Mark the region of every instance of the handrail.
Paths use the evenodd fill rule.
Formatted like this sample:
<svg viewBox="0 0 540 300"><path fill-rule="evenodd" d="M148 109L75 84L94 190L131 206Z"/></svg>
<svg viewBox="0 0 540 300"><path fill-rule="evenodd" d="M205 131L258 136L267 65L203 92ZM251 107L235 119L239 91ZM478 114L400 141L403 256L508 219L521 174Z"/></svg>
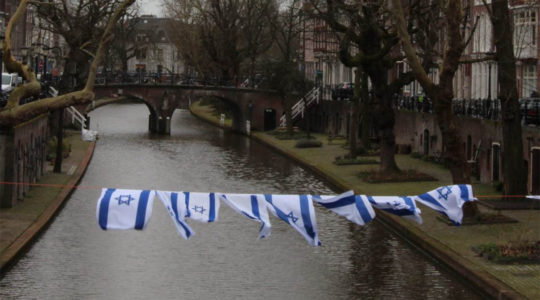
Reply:
<svg viewBox="0 0 540 300"><path fill-rule="evenodd" d="M72 117L72 123L75 123L75 120L79 122L81 126L82 130L86 128L86 119L75 107L71 106L66 108L69 109L67 110L71 113Z"/></svg>
<svg viewBox="0 0 540 300"><path fill-rule="evenodd" d="M318 87L315 87L310 91L296 103L295 103L291 109L292 119L294 120L298 118L299 116L304 117L304 113L306 106L308 107L314 102L318 103L320 98L320 91ZM286 116L282 115L280 118L280 126L282 127L286 126Z"/></svg>

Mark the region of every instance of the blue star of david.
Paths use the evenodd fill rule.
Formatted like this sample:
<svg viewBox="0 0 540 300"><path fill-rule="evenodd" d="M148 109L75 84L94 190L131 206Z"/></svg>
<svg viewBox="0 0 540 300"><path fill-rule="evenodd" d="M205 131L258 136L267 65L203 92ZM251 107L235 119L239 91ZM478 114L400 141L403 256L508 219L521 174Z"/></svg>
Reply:
<svg viewBox="0 0 540 300"><path fill-rule="evenodd" d="M197 206L197 205L192 208L195 212L197 212L201 214L203 214L206 209L205 210L204 206Z"/></svg>
<svg viewBox="0 0 540 300"><path fill-rule="evenodd" d="M448 195L452 193L451 189L448 187L446 186L439 189L437 189L437 191L439 194L439 199L443 198L444 200L448 200Z"/></svg>
<svg viewBox="0 0 540 300"><path fill-rule="evenodd" d="M118 202L118 204L119 206L123 204L130 205L130 202L135 200L136 199L130 196L132 195L121 195L115 198Z"/></svg>
<svg viewBox="0 0 540 300"><path fill-rule="evenodd" d="M298 219L298 217L295 217L292 211L286 216L291 219L293 223L297 223L296 222Z"/></svg>

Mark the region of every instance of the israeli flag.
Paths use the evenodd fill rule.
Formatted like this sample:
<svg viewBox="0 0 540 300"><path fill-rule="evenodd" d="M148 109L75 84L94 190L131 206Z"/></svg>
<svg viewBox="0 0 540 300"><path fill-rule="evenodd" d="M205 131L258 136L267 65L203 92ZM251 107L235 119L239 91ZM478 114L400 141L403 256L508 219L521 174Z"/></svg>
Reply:
<svg viewBox="0 0 540 300"><path fill-rule="evenodd" d="M134 190L107 188L103 188L100 198L98 199L96 213L98 224L103 230L114 229L130 229L143 230L151 216L153 203L155 192L150 190Z"/></svg>
<svg viewBox="0 0 540 300"><path fill-rule="evenodd" d="M366 199L371 203L374 207L395 215L410 219L415 221L419 224L422 224L421 211L416 205L413 197L405 196L368 196L362 195L361 198Z"/></svg>
<svg viewBox="0 0 540 300"><path fill-rule="evenodd" d="M214 222L218 220L218 215L220 204L219 197L216 197L215 193L206 193L184 192L180 197L186 207L186 217L202 222Z"/></svg>
<svg viewBox="0 0 540 300"><path fill-rule="evenodd" d="M459 185L443 186L429 192L416 196L415 200L427 206L444 214L457 225L460 225L463 217L462 207L465 202L477 200L473 197L472 186L461 184Z"/></svg>
<svg viewBox="0 0 540 300"><path fill-rule="evenodd" d="M354 195L353 191L349 191L337 196L313 196L313 200L325 207L340 215L345 217L350 221L362 226L373 220L375 216L375 212L370 203L366 198L358 195Z"/></svg>
<svg viewBox="0 0 540 300"><path fill-rule="evenodd" d="M271 226L266 206L266 201L262 195L242 194L220 194L220 198L226 202L231 208L239 213L244 215L249 218L257 221L261 223L261 227L259 231L259 238L264 238L269 236L271 232Z"/></svg>
<svg viewBox="0 0 540 300"><path fill-rule="evenodd" d="M186 195L181 192L177 192L157 191L158 198L159 198L166 208L174 223L177 229L177 231L184 239L188 239L195 234L191 228L185 221L185 217L187 213L187 208L185 201L185 197L182 199L181 195ZM183 200L184 202L180 201Z"/></svg>
<svg viewBox="0 0 540 300"><path fill-rule="evenodd" d="M271 211L273 215L281 219L287 223L300 233L307 240L310 245L315 246L321 245L318 236L315 213L311 196L305 195L276 195L264 194L267 204L267 208Z"/></svg>

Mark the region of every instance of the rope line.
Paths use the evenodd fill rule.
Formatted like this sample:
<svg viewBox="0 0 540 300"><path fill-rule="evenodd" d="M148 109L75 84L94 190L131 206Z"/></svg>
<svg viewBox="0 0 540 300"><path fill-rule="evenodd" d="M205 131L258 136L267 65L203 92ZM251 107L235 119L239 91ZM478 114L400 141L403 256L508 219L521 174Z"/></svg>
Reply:
<svg viewBox="0 0 540 300"><path fill-rule="evenodd" d="M78 189L97 190L101 190L103 187L86 186L78 185L51 184L30 183L28 182L16 182L0 181L0 185L25 185L39 187L68 188ZM529 196L533 195L475 195L476 198L523 198Z"/></svg>

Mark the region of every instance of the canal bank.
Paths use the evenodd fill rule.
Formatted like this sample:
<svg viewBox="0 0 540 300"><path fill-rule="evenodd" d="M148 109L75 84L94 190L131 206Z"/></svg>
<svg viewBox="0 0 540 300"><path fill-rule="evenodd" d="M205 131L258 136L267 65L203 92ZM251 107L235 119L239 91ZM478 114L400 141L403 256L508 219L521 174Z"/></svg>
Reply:
<svg viewBox="0 0 540 300"><path fill-rule="evenodd" d="M455 227L441 221L438 213L422 205L422 225L378 211L376 220L384 224L391 230L428 254L461 276L472 286L497 299L540 299L540 264L497 264L476 255L471 248L486 243L507 244L540 240L540 215L537 210L501 210L493 212L483 207L480 208L487 213L499 213L517 220L517 223L478 225ZM353 190L357 193L376 195L410 195L419 194L443 185L452 184L449 172L441 166L412 158L408 155L397 155L396 160L401 169L416 169L433 176L438 180L427 182L374 184L363 182L358 176L360 172L372 170L377 165L365 166L338 166L332 163L335 157L344 155L347 151L343 145L343 141L329 141L325 135L314 134L324 145L320 148L296 148L294 140L281 140L262 132L252 132L252 138L269 146L312 170L342 190ZM195 104L191 110L197 117L220 126L210 107ZM491 195L495 192L492 186L475 183L473 187L476 195Z"/></svg>
<svg viewBox="0 0 540 300"><path fill-rule="evenodd" d="M93 154L96 142L83 142L79 131L66 131L65 141L70 145L71 149L70 155L62 160L62 174L52 173L53 165L47 162L45 174L30 189L23 199L15 207L7 209L0 209L0 274L6 271L33 242L52 220L72 193L84 174Z"/></svg>

